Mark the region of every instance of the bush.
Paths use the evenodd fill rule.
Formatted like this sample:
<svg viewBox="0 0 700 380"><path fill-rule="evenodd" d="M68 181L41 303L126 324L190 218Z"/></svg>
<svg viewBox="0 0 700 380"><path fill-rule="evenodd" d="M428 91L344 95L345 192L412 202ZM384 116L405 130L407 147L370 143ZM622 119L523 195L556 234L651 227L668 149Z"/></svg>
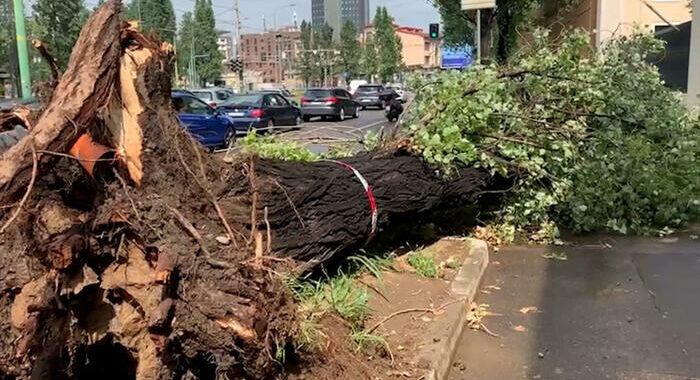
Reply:
<svg viewBox="0 0 700 380"><path fill-rule="evenodd" d="M530 231L556 231L551 222L563 223L580 232L608 228L624 233L628 231L645 232L651 227L674 226L698 217L700 202L698 191L700 168L698 161L699 122L696 116L691 116L678 95L664 87L656 68L644 59L663 48L662 42L643 32L613 40L597 52L591 51L588 34L573 31L560 41L552 41L546 31L537 31L529 48L517 55L507 67L476 67L462 73L448 72L439 75L434 83L416 80L417 104L409 118L413 145L429 162L439 166L450 176L457 165L473 165L487 169L493 174L515 178L516 186L505 197L504 206L494 214L499 225Z"/></svg>

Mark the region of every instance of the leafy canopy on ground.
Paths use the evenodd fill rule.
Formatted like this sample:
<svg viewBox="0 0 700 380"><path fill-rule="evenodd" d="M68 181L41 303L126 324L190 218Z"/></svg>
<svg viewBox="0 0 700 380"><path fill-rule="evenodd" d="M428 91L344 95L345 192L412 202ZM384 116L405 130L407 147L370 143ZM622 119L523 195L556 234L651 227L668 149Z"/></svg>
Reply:
<svg viewBox="0 0 700 380"><path fill-rule="evenodd" d="M417 274L424 277L435 278L440 277L440 269L433 258L431 254L424 250L409 254L407 260L408 264L414 269Z"/></svg>
<svg viewBox="0 0 700 380"><path fill-rule="evenodd" d="M610 41L597 52L591 51L589 35L574 31L554 43L546 31L537 31L530 46L513 58L509 66L476 67L462 73L453 71L442 73L431 84L418 78L414 86L419 89L414 110L409 120L413 144L427 161L443 168L450 175L458 165L476 165L489 170L492 174L514 178L516 182L495 216L501 231L511 234L517 229L550 233L556 233L555 224L567 224L578 232L606 228L624 233L628 231L645 232L648 228L679 224L698 217L700 169L698 158L699 121L685 108L679 95L664 87L657 70L645 58L663 48L663 43L646 34L640 33Z"/></svg>

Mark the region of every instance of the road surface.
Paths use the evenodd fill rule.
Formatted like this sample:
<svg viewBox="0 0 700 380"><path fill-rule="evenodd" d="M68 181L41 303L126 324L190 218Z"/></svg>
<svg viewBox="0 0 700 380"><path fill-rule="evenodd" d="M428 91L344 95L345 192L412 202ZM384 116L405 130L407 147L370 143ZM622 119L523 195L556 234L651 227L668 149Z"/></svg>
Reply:
<svg viewBox="0 0 700 380"><path fill-rule="evenodd" d="M491 255L491 263L484 277L476 302L489 305L488 311L501 315L484 317L484 326L501 337L492 337L483 332L467 330L461 338L451 371L450 380L472 379L489 380L511 379L632 380L700 380L700 244L697 227L679 236L650 238L612 237L589 238L577 245L561 247L523 246L508 247ZM566 260L546 259L541 256L550 253L566 253Z"/></svg>
<svg viewBox="0 0 700 380"><path fill-rule="evenodd" d="M356 119L347 119L343 121L324 121L319 118L315 118L308 122L304 123L302 127L298 130L284 131L281 135L283 139L294 140L307 147L315 153L322 153L328 150L329 145L336 143L359 143L367 133L378 133L383 129L385 132L395 125L387 121L382 110L365 110L360 112L360 118Z"/></svg>

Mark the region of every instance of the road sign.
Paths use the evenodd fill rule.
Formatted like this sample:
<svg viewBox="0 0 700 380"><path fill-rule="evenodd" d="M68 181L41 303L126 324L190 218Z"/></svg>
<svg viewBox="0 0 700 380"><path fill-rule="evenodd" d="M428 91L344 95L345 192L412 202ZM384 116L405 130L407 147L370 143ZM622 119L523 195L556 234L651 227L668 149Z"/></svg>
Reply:
<svg viewBox="0 0 700 380"><path fill-rule="evenodd" d="M467 46L459 48L450 48L444 47L442 50L442 68L447 69L463 69L469 66L473 62L473 58L471 52L471 47Z"/></svg>
<svg viewBox="0 0 700 380"><path fill-rule="evenodd" d="M481 9L494 8L496 5L496 0L461 0L461 6L462 10L472 10Z"/></svg>

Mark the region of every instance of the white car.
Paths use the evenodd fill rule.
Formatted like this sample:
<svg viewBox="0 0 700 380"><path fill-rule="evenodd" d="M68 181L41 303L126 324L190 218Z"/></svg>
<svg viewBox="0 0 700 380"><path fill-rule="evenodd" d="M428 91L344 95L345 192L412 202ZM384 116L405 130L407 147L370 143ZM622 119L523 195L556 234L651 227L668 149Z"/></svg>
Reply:
<svg viewBox="0 0 700 380"><path fill-rule="evenodd" d="M396 85L388 85L385 90L393 90L399 95L398 100L404 103L407 101L406 94L405 92L400 86Z"/></svg>

